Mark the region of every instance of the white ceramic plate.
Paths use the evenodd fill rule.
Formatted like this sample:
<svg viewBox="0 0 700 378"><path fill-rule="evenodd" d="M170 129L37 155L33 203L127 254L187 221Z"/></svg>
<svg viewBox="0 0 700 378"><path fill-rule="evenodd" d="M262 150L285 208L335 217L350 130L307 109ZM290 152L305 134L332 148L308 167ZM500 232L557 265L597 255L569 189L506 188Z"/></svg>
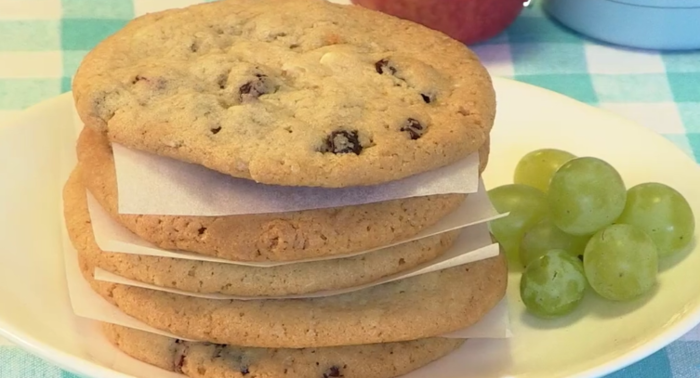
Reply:
<svg viewBox="0 0 700 378"><path fill-rule="evenodd" d="M120 372L110 369L114 361L108 358L113 349L102 337L94 323L75 317L70 307L62 263L59 198L62 185L59 160L74 147L71 95L64 95L32 108L10 124L0 127L0 254L0 334L16 342L29 351L51 361L68 370L88 376L109 378L133 376L147 378L173 376L131 359L119 367ZM514 337L509 340L472 340L464 345L468 352L450 356L415 373L410 377L431 377L449 363L463 366L463 374L444 378L526 378L595 377L614 371L649 355L684 334L700 321L700 253L693 251L663 268L658 289L652 296L630 304L610 304L590 295L574 315L555 321L541 321L526 315L517 294L518 274L512 274L509 289ZM511 81L495 79L499 104L497 121L492 136L492 156L484 178L489 187L509 183L515 163L525 152L542 147L564 148L578 155L593 155L607 160L618 168L629 186L646 181L664 182L676 188L688 198L696 213L700 215L700 172L695 162L665 139L634 123L542 89Z"/></svg>

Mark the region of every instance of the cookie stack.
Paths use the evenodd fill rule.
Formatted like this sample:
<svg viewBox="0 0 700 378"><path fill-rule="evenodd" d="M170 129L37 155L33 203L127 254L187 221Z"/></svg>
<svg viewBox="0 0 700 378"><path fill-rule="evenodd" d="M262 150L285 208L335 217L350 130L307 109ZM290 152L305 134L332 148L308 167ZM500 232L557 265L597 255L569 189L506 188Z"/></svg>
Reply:
<svg viewBox="0 0 700 378"><path fill-rule="evenodd" d="M68 233L78 253L82 274L95 291L123 312L156 329L175 335L177 339L105 323L105 334L122 351L145 362L193 377L394 377L408 373L455 350L464 341L440 336L475 324L504 297L507 268L501 256L344 294L310 299L216 300L94 280L95 267L147 284L192 293L213 293L244 297L278 297L360 286L437 259L454 244L458 230L384 248L412 237L441 220L462 204L466 195L454 194L415 197L353 206L282 213L223 216L189 216L120 214L113 144L202 166L225 175L266 185L337 188L384 184L446 166L479 152L481 172L487 166L489 135L495 115L495 98L489 76L471 51L444 35L415 24L358 7L333 5L322 0L229 0L145 15L136 19L87 54L74 80L73 91L78 113L85 125L77 144L78 164L64 188L64 210ZM264 268L216 262L105 252L95 242L87 201L88 192L113 219L145 241L166 250L192 253L240 262L287 262L334 257L330 259ZM343 256L378 248L375 252L349 257Z"/></svg>

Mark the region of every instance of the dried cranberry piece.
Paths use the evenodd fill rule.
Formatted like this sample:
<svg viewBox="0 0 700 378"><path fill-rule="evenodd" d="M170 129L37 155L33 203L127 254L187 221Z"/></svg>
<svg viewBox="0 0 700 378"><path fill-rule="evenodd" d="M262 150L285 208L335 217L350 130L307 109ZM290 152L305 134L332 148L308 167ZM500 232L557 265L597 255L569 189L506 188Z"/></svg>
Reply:
<svg viewBox="0 0 700 378"><path fill-rule="evenodd" d="M336 366L331 366L326 373L323 374L323 378L335 378L344 377L344 375L342 375L340 371L340 367Z"/></svg>
<svg viewBox="0 0 700 378"><path fill-rule="evenodd" d="M263 74L255 74L256 79L250 81L246 83L239 88L239 93L241 102L243 102L251 100L256 99L262 95L268 93L269 89L268 80L267 76Z"/></svg>
<svg viewBox="0 0 700 378"><path fill-rule="evenodd" d="M409 117L405 124L401 127L400 131L407 132L412 140L418 139L424 135L426 131L426 127L421 124L418 120Z"/></svg>
<svg viewBox="0 0 700 378"><path fill-rule="evenodd" d="M174 354L174 371L181 373L183 372L183 368L186 363L186 359L189 347L183 340L178 339L175 341Z"/></svg>
<svg viewBox="0 0 700 378"><path fill-rule="evenodd" d="M359 140L358 131L349 131L341 130L332 132L326 139L322 152L329 152L335 154L355 153L356 155L360 154L363 148Z"/></svg>
<svg viewBox="0 0 700 378"><path fill-rule="evenodd" d="M395 67L391 66L388 60L384 59L380 60L375 63L375 68L378 74L383 74L385 71L387 68L392 75L397 73L397 71Z"/></svg>
<svg viewBox="0 0 700 378"><path fill-rule="evenodd" d="M146 77L141 75L137 75L132 81L132 85L136 85L138 83L142 82L146 85L151 89L161 90L165 89L167 84L167 80L161 77L151 78Z"/></svg>

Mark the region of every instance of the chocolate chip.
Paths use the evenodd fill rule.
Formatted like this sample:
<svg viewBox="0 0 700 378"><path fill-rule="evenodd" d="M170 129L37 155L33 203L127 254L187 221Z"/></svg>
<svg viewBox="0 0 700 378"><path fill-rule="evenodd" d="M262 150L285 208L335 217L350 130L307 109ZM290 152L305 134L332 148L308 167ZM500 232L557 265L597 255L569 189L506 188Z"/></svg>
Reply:
<svg viewBox="0 0 700 378"><path fill-rule="evenodd" d="M268 93L269 88L267 76L263 74L255 74L256 79L255 79L246 83L239 88L240 100L243 102L247 100L251 100L255 99L264 94Z"/></svg>
<svg viewBox="0 0 700 378"><path fill-rule="evenodd" d="M207 230L207 228L203 226L198 229L198 235L200 235L200 236L204 234Z"/></svg>
<svg viewBox="0 0 700 378"><path fill-rule="evenodd" d="M332 132L327 138L321 152L329 152L335 154L355 153L356 155L360 154L363 148L359 140L358 131L348 131L342 130Z"/></svg>
<svg viewBox="0 0 700 378"><path fill-rule="evenodd" d="M375 68L377 72L377 73L382 74L384 73L387 67L391 74L396 74L397 71L395 67L391 66L388 60L384 59L382 59L375 63Z"/></svg>
<svg viewBox="0 0 700 378"><path fill-rule="evenodd" d="M430 104L433 100L432 96L421 93L421 96L424 102L428 104Z"/></svg>
<svg viewBox="0 0 700 378"><path fill-rule="evenodd" d="M244 376L249 374L250 373L248 367L246 366L242 366L240 369L241 374Z"/></svg>
<svg viewBox="0 0 700 378"><path fill-rule="evenodd" d="M210 132L215 135L219 133L221 131L222 127L219 125L216 126L210 129Z"/></svg>
<svg viewBox="0 0 700 378"><path fill-rule="evenodd" d="M334 378L343 377L345 376L341 374L340 369L338 366L331 366L326 373L323 374L323 378Z"/></svg>
<svg viewBox="0 0 700 378"><path fill-rule="evenodd" d="M417 120L410 117L406 122L404 126L400 130L408 133L413 141L423 136L427 129Z"/></svg>

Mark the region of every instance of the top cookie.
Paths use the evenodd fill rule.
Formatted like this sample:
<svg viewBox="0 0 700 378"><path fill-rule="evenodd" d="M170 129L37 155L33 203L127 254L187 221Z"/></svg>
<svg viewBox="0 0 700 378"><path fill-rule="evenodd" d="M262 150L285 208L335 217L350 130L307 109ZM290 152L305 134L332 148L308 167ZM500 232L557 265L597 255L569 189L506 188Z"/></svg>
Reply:
<svg viewBox="0 0 700 378"><path fill-rule="evenodd" d="M136 19L97 46L84 59L74 79L73 90L78 113L85 124L107 133L111 141L134 148L202 165L225 174L275 185L337 187L380 184L444 166L477 151L488 137L495 115L495 96L490 77L474 53L455 40L417 24L356 6L343 6L320 0L227 0L149 14Z"/></svg>

